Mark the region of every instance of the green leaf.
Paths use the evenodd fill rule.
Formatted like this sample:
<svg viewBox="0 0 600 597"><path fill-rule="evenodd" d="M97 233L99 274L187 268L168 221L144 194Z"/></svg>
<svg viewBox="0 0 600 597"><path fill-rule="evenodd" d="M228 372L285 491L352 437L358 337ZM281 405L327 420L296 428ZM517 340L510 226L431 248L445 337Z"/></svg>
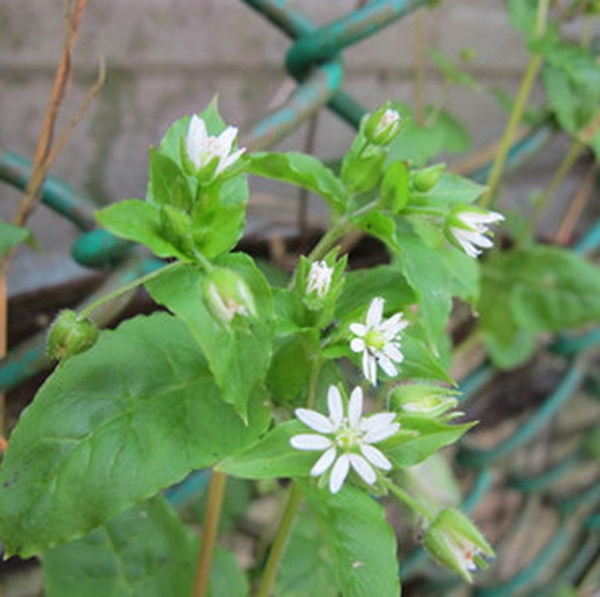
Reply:
<svg viewBox="0 0 600 597"><path fill-rule="evenodd" d="M119 202L96 212L96 219L108 230L119 237L146 245L158 257L175 257L181 260L188 261L189 257L166 240L163 236L161 229L160 210L158 205L145 202L138 199L127 199Z"/></svg>
<svg viewBox="0 0 600 597"><path fill-rule="evenodd" d="M408 282L414 290L419 308L419 320L425 332L427 341L432 350L437 354L440 337L444 332L447 324L452 306L452 295L450 285L450 276L445 262L441 259L439 250L428 247L417 237L413 235L403 235L401 242L401 256L399 261Z"/></svg>
<svg viewBox="0 0 600 597"><path fill-rule="evenodd" d="M478 91L480 86L473 76L462 70L446 55L441 50L434 48L429 51L429 56L434 63L435 63L442 73L446 83L451 84L462 85L473 91Z"/></svg>
<svg viewBox="0 0 600 597"><path fill-rule="evenodd" d="M344 597L356 597L395 596L400 595L400 585L396 555L396 540L392 529L386 521L383 507L362 490L346 486L337 494L333 495L325 490L319 490L315 485L303 484L303 489L310 509L316 517L323 531L335 572L339 589Z"/></svg>
<svg viewBox="0 0 600 597"><path fill-rule="evenodd" d="M438 356L434 355L430 348L420 337L419 331L413 325L408 327L402 336L402 352L404 356L404 361L399 365L401 379L433 379L454 384L454 382L441 362Z"/></svg>
<svg viewBox="0 0 600 597"><path fill-rule="evenodd" d="M328 597L337 597L339 593L336 586L333 567L325 545L323 536L313 517L308 512L300 512L295 522L288 545L282 560L277 580L275 594L279 597L305 597L309 596Z"/></svg>
<svg viewBox="0 0 600 597"><path fill-rule="evenodd" d="M341 319L352 318L362 311L366 310L367 306L375 296L381 296L386 300L385 307L387 312L394 312L402 309L407 305L415 302L415 296L400 268L396 265L383 265L366 269L362 269L348 272L346 276L346 282L338 302L336 316Z"/></svg>
<svg viewBox="0 0 600 597"><path fill-rule="evenodd" d="M462 124L448 112L433 106L427 106L425 112L425 123L420 126L413 118L404 130L391 145L389 154L388 161L408 161L418 166L423 166L444 151L452 153L464 153L470 148L470 136Z"/></svg>
<svg viewBox="0 0 600 597"><path fill-rule="evenodd" d="M187 212L193 203L197 191L195 178L186 176L180 165L169 156L150 147L149 156L149 177L146 200L151 203L172 205Z"/></svg>
<svg viewBox="0 0 600 597"><path fill-rule="evenodd" d="M173 317L163 312L147 317L137 317L121 325L117 330L102 332L98 341L89 351L73 357L59 367L41 388L33 403L22 416L12 435L0 476L0 533L7 552L29 556L58 543L80 537L126 509L185 477L193 469L209 466L255 441L264 431L269 422L269 414L263 405L264 397L258 393L254 394L248 408L248 424L244 423L233 408L225 403L194 340L184 326Z"/></svg>
<svg viewBox="0 0 600 597"><path fill-rule="evenodd" d="M193 216L194 237L197 250L201 252L206 257L211 259L233 249L242 236L245 224L246 207L249 194L248 186L245 174L240 174L221 182L217 182L206 191L210 196L208 206L201 202L196 206Z"/></svg>
<svg viewBox="0 0 600 597"><path fill-rule="evenodd" d="M147 287L154 300L170 309L186 325L203 352L224 400L235 407L242 417L246 416L248 401L265 378L271 358L271 338L272 300L269 286L262 275L247 255L239 253L223 256L214 264L231 269L240 274L252 293L258 310L257 317L235 317L230 329L225 329L222 323L213 316L202 297L202 282L206 275L192 266L185 266L167 273L149 282Z"/></svg>
<svg viewBox="0 0 600 597"><path fill-rule="evenodd" d="M217 465L217 469L230 475L252 479L265 479L283 477L299 477L308 476L312 467L319 456L319 452L305 451L294 449L289 443L292 436L309 432L308 428L299 421L294 420L280 424L257 442L239 453L225 459Z"/></svg>
<svg viewBox="0 0 600 597"><path fill-rule="evenodd" d="M150 501L126 511L81 539L48 550L42 555L46 594L50 597L104 597L108 595L122 597L134 596L159 597L166 595L191 595L197 550L197 540L162 497L155 497Z"/></svg>
<svg viewBox="0 0 600 597"><path fill-rule="evenodd" d="M508 0L508 15L512 26L529 38L533 37L536 27L538 4L537 0Z"/></svg>
<svg viewBox="0 0 600 597"><path fill-rule="evenodd" d="M19 244L31 240L31 235L30 231L24 228L13 225L6 222L0 221L0 257L2 257Z"/></svg>
<svg viewBox="0 0 600 597"><path fill-rule="evenodd" d="M209 584L209 597L247 597L249 594L249 588L248 581L244 573L240 569L235 555L229 551L217 546L215 553L215 557L211 568Z"/></svg>
<svg viewBox="0 0 600 597"><path fill-rule="evenodd" d="M249 173L276 180L293 184L313 192L325 199L331 208L338 211L343 211L345 207L346 190L340 179L318 159L308 155L296 152L284 153L272 153L263 152L251 154L248 169Z"/></svg>
<svg viewBox="0 0 600 597"><path fill-rule="evenodd" d="M366 233L381 241L389 248L391 252L396 253L400 250L397 240L396 229L397 231L396 221L394 217L380 211L371 211L363 215L352 218L352 222Z"/></svg>
<svg viewBox="0 0 600 597"><path fill-rule="evenodd" d="M318 334L313 329L312 331L300 332L278 339L267 378L267 385L272 392L274 401L278 404L293 404L308 384L313 364L314 355L319 353Z"/></svg>
<svg viewBox="0 0 600 597"><path fill-rule="evenodd" d="M446 171L431 190L426 193L416 194L417 200L419 204L443 210L448 212L454 207L458 205L470 204L476 201L485 191L486 187L461 176Z"/></svg>
<svg viewBox="0 0 600 597"><path fill-rule="evenodd" d="M421 462L445 446L455 442L476 423L472 422L461 424L450 424L423 416L399 414L398 419L401 424L401 433L397 437L386 442L385 455L398 467L409 467ZM414 432L411 438L410 432Z"/></svg>

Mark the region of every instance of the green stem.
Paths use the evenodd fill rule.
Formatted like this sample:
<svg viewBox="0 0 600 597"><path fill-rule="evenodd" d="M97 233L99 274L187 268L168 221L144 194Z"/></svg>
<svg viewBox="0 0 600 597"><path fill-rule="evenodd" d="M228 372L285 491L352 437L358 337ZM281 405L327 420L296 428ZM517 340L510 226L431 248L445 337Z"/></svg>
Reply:
<svg viewBox="0 0 600 597"><path fill-rule="evenodd" d="M523 78L505 130L498 148L487 183L488 189L481 202L482 207L491 207L495 201L504 166L512 141L515 136L543 59L542 55L538 53L533 53ZM549 4L549 0L539 0L535 36L538 39L544 33Z"/></svg>
<svg viewBox="0 0 600 597"><path fill-rule="evenodd" d="M308 256L309 261L315 261L323 258L333 247L340 238L350 231L351 226L345 218L335 224L329 229L324 234Z"/></svg>
<svg viewBox="0 0 600 597"><path fill-rule="evenodd" d="M386 477L383 481L384 484L393 495L408 508L415 513L430 521L434 518L432 513L421 503L388 479Z"/></svg>
<svg viewBox="0 0 600 597"><path fill-rule="evenodd" d="M162 275L166 272L177 268L184 264L181 262L174 262L137 279L123 286L118 288L99 298L83 309L80 313L80 317L83 318L87 317L95 310L105 304L112 301L133 289L149 281Z"/></svg>
<svg viewBox="0 0 600 597"><path fill-rule="evenodd" d="M217 471L213 471L208 491L207 506L204 518L202 533L202 539L193 593L193 597L204 597L208 594L210 571L214 553L225 489L226 480L227 478L225 474Z"/></svg>
<svg viewBox="0 0 600 597"><path fill-rule="evenodd" d="M257 592L255 597L268 597L270 594L275 581L276 574L286 546L301 499L300 491L295 483L292 483L283 515L278 531L270 551L263 575Z"/></svg>

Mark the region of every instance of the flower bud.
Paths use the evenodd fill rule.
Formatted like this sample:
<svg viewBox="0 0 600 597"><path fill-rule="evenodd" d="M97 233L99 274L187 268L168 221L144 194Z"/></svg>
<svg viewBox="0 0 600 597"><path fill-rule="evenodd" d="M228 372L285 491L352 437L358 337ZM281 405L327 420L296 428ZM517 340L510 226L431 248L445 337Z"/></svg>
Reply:
<svg viewBox="0 0 600 597"><path fill-rule="evenodd" d="M191 218L188 214L169 204L165 204L160 207L160 228L163 238L179 250L186 254L193 254L190 237L192 226Z"/></svg>
<svg viewBox="0 0 600 597"><path fill-rule="evenodd" d="M411 181L414 188L420 192L427 192L433 188L437 183L446 170L446 165L442 163L443 164L437 164L414 172L411 176Z"/></svg>
<svg viewBox="0 0 600 597"><path fill-rule="evenodd" d="M368 141L374 145L381 146L387 146L398 136L405 126L407 119L396 110L390 107L388 103L366 116L362 128L364 134Z"/></svg>
<svg viewBox="0 0 600 597"><path fill-rule="evenodd" d="M393 213L399 213L408 203L409 199L408 176L408 169L405 163L400 161L391 163L384 174L381 186L381 198L382 206Z"/></svg>
<svg viewBox="0 0 600 597"><path fill-rule="evenodd" d="M348 159L343 163L342 172L342 179L349 189L355 192L368 192L375 188L381 179L382 169L386 156L386 152L383 148L374 146L368 146L354 155L348 155Z"/></svg>
<svg viewBox="0 0 600 597"><path fill-rule="evenodd" d="M441 511L427 529L424 539L424 545L428 552L442 564L461 575L468 583L473 581L471 573L479 568L486 568L486 563L482 556L494 556L494 551L477 528L466 516L456 509L450 508Z"/></svg>
<svg viewBox="0 0 600 597"><path fill-rule="evenodd" d="M203 297L209 310L215 318L227 327L236 315L244 317L257 314L253 295L243 278L233 270L225 268L218 268L211 271L206 277L203 283Z"/></svg>
<svg viewBox="0 0 600 597"><path fill-rule="evenodd" d="M428 417L435 418L445 413L457 405L456 392L447 388L431 384L418 384L407 384L396 387L393 391L390 399L395 408L397 408L407 414L419 415Z"/></svg>
<svg viewBox="0 0 600 597"><path fill-rule="evenodd" d="M60 312L52 326L49 333L47 345L47 349L50 356L61 361L69 357L87 350L92 347L95 343L99 334L99 330L89 319L80 317L76 312L67 309Z"/></svg>

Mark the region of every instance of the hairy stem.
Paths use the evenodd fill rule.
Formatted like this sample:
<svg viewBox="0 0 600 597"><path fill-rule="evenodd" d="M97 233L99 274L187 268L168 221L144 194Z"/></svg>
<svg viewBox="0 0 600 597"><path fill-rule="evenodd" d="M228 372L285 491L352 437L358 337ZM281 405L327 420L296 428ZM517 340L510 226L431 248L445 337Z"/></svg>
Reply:
<svg viewBox="0 0 600 597"><path fill-rule="evenodd" d="M81 318L87 317L95 310L103 305L112 301L133 289L165 273L183 265L183 262L174 262L152 272L133 281L99 298L83 309L80 313Z"/></svg>
<svg viewBox="0 0 600 597"><path fill-rule="evenodd" d="M227 476L223 473L217 471L213 471L208 491L208 500L203 525L201 546L199 556L193 593L193 597L205 597L208 593L210 573L215 547L224 495Z"/></svg>
<svg viewBox="0 0 600 597"><path fill-rule="evenodd" d="M286 546L293 524L301 499L301 495L297 485L292 483L280 525L271 548L262 578L255 597L268 597L274 584L278 568L285 551Z"/></svg>

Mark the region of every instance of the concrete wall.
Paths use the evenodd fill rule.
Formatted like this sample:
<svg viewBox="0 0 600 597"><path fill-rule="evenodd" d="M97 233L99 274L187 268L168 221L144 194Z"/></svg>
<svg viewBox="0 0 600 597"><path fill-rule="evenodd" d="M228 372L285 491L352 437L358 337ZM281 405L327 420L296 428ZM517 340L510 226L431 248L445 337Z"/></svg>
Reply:
<svg viewBox="0 0 600 597"><path fill-rule="evenodd" d="M61 111L60 123L64 124L79 105L96 75L101 56L106 60L108 81L74 134L52 171L101 205L121 198L143 196L146 182L148 145L157 143L173 119L202 109L216 93L220 95L220 108L227 121L242 126L260 118L287 78L281 64L290 41L258 14L239 0L105 0L89 2L74 55L74 77ZM480 93L454 87L447 96L447 107L466 124L473 137L473 148L481 148L498 137L507 118L489 91L496 85L514 94L528 57L520 37L509 25L501 0L445 0L435 11L425 11L427 42L455 58L463 47L473 48L477 54L469 69L483 83ZM0 0L0 147L32 157L62 44L63 0ZM346 88L368 107L375 107L387 99L413 100L413 73L414 15L345 51ZM77 234L72 226L41 207L31 221L43 252L20 251L9 279L12 294L84 274L68 257L68 247ZM322 113L316 138L315 153L323 157L340 156L351 138L351 131L332 114ZM357 0L298 0L289 4L323 25L353 9ZM10 218L19 195L3 184L1 188L0 217ZM307 127L302 127L278 146L282 149L302 149ZM430 69L426 89L430 102L439 98L440 78ZM560 148L538 166L537 176L552 164Z"/></svg>

